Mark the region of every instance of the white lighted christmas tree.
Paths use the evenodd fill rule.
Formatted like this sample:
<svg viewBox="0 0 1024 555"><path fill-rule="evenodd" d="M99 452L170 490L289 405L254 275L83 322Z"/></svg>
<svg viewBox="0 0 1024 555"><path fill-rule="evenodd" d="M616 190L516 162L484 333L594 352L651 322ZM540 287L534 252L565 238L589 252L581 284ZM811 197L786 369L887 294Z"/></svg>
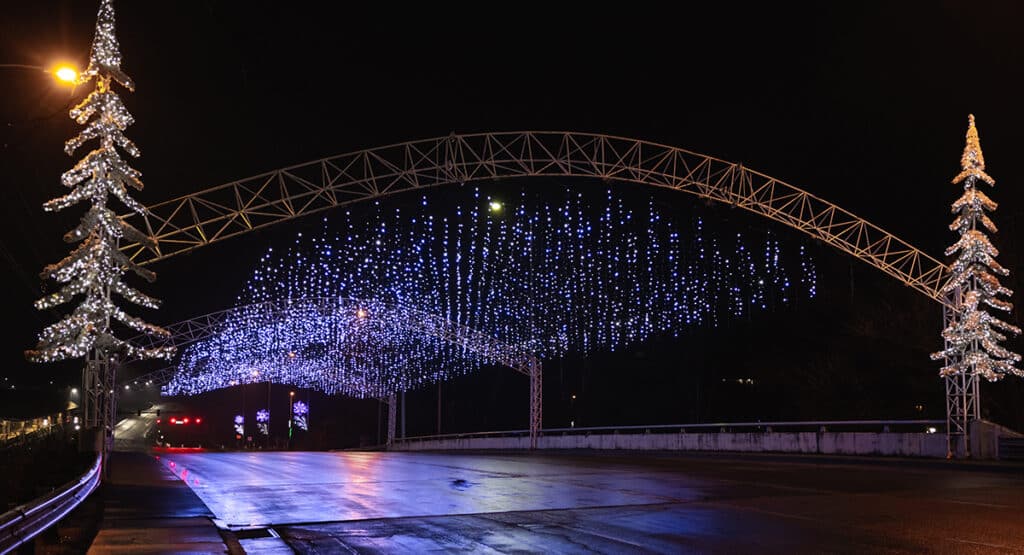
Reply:
<svg viewBox="0 0 1024 555"><path fill-rule="evenodd" d="M996 210L997 205L978 188L982 182L994 187L995 182L985 171L985 164L973 115L971 114L961 164L962 170L953 180L954 184L963 184L963 195L951 205L956 218L949 227L960 235L960 239L945 252L947 256L957 255L957 259L951 264L951 278L943 291L948 294L960 288L960 299L956 315L942 334L948 348L930 355L933 360L944 359L947 364L939 371L942 376L965 374L982 376L991 381L998 380L1009 374L1024 376L1024 372L1016 366L1022 358L999 344L1007 338L1007 334L1020 334L1020 329L992 315L989 309L1008 313L1013 306L1001 297L1012 297L1012 291L1001 284L999 278L1010 272L995 261L999 253L984 232L996 233L998 229L986 213Z"/></svg>
<svg viewBox="0 0 1024 555"><path fill-rule="evenodd" d="M113 295L142 306L157 309L158 301L125 284L122 279L127 269L152 282L156 275L132 263L118 248L120 238L148 243L147 237L117 216L108 203L111 194L132 211L142 215L146 209L130 196L127 187L142 190L141 173L130 167L120 155L118 147L134 157L141 155L138 149L122 132L135 121L113 89L115 82L133 92L134 83L121 69L121 55L115 33L115 21L112 0L101 0L88 68L82 74L80 85L94 80L96 88L78 105L70 111L70 117L85 128L65 143L65 152L70 156L82 145L96 138L99 145L62 176L61 182L72 191L43 205L45 211L58 211L87 200L91 205L78 226L63 236L66 242L79 244L66 258L45 268L41 275L60 284L59 289L35 302L36 309L44 310L80 299L72 313L41 331L36 348L25 352L28 359L39 363L86 356L93 349L107 354L118 353L141 358L169 357L171 349L142 349L116 337L110 329L114 320L137 332L168 336L167 331L128 314L114 303Z"/></svg>

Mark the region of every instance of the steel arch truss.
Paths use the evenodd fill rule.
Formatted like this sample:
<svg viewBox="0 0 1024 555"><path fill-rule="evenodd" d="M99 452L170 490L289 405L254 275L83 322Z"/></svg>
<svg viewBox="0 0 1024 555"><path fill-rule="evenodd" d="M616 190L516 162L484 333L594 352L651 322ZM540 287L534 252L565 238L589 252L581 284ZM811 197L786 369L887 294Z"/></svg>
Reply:
<svg viewBox="0 0 1024 555"><path fill-rule="evenodd" d="M542 421L541 391L542 385L542 362L531 353L473 329L442 317L400 304L341 297L330 298L296 299L246 305L201 316L165 327L172 333L167 338L142 334L132 339L133 344L149 347L163 347L172 346L178 349L214 337L224 329L227 323L238 317L256 313L283 320L315 311L320 314L330 311L343 310L353 311L361 307L374 307L366 317L385 319L389 323L421 335L437 338L471 352L487 363L504 366L530 377L530 422L531 444L535 446ZM169 367L132 379L132 383L153 383L160 385L168 383L177 373L176 367Z"/></svg>
<svg viewBox="0 0 1024 555"><path fill-rule="evenodd" d="M640 140L588 133L529 131L474 134L459 134L380 147L327 158L258 175L150 206L144 222L132 214L125 219L148 233L156 243L152 248L133 242L122 249L137 263L146 264L286 220L352 203L403 192L477 180L537 176L590 177L643 184L681 191L736 206L799 230L877 268L938 302L945 302L941 293L947 266L890 233L829 202L786 183L736 164L685 150Z"/></svg>

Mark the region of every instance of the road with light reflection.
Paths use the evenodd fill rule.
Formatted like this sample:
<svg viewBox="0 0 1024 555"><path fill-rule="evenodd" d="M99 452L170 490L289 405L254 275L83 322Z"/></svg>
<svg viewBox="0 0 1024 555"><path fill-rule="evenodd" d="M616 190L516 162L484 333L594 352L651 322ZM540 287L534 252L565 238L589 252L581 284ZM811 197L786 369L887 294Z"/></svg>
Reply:
<svg viewBox="0 0 1024 555"><path fill-rule="evenodd" d="M988 471L943 468L943 462L854 464L786 458L595 454L531 454L322 452L170 453L162 455L162 462L185 480L216 517L220 526L237 532L248 552L288 547L298 552L412 552L465 550L474 552L617 553L625 552L834 553L1004 553L1024 549L1024 472L1003 467Z"/></svg>

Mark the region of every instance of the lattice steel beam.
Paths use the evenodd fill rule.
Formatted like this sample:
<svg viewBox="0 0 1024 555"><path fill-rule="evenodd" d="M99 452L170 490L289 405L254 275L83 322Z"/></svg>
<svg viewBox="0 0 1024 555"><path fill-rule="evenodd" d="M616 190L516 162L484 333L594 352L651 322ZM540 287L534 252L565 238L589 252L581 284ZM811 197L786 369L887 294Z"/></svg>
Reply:
<svg viewBox="0 0 1024 555"><path fill-rule="evenodd" d="M148 233L156 243L152 249L134 242L122 248L136 263L147 264L281 222L352 203L435 186L479 180L529 176L590 177L662 187L733 205L787 225L873 266L942 304L947 266L899 238L836 205L786 183L739 165L682 149L634 139L575 132L530 131L457 135L402 143L340 155L290 167L232 182L151 206L143 221L136 215L125 216L129 222Z"/></svg>

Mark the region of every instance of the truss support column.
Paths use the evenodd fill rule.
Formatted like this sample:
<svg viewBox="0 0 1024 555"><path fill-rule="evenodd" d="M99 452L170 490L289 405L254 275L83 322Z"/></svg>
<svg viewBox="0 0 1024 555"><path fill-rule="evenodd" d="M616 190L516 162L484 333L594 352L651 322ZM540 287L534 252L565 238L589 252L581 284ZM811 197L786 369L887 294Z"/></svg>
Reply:
<svg viewBox="0 0 1024 555"><path fill-rule="evenodd" d="M961 453L966 457L971 457L970 431L971 421L980 418L979 378L975 373L951 375L945 378L946 394L947 432L948 449L946 458L952 458ZM953 307L960 307L960 291L958 287L945 297L946 302L943 306L943 315L944 329L954 322L957 314Z"/></svg>
<svg viewBox="0 0 1024 555"><path fill-rule="evenodd" d="M388 420L387 431L386 446L390 447L394 443L396 431L397 415L397 396L394 393L387 398L388 408Z"/></svg>
<svg viewBox="0 0 1024 555"><path fill-rule="evenodd" d="M105 477L108 472L107 462L113 443L113 431L116 424L115 365L102 350L91 350L87 357L82 380L82 403L81 407L82 423L79 445L81 451L100 453L102 457L102 468Z"/></svg>
<svg viewBox="0 0 1024 555"><path fill-rule="evenodd" d="M530 449L537 449L542 427L542 387L543 383L542 370L542 365L539 359L533 359L530 364L530 424L529 428L530 438Z"/></svg>
<svg viewBox="0 0 1024 555"><path fill-rule="evenodd" d="M946 396L948 447L948 457L952 458L960 453L967 457L971 457L970 429L972 421L980 418L980 406L978 392L979 383L978 376L973 374L960 374L946 377Z"/></svg>

